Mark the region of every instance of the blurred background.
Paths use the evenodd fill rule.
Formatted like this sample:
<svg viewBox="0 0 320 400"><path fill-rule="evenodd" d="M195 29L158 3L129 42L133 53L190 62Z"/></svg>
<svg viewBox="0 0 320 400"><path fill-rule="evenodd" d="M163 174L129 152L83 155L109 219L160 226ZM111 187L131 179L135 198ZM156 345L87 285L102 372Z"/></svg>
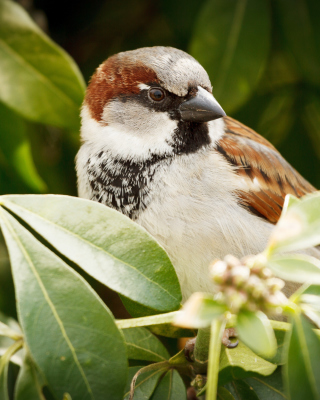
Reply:
<svg viewBox="0 0 320 400"><path fill-rule="evenodd" d="M79 144L79 125L78 112L84 92L84 82L88 82L96 67L112 54L141 47L160 45L177 47L192 54L208 71L213 87L213 94L228 114L246 124L270 140L291 164L316 187L320 187L320 2L316 0L128 0L98 0L70 2L59 0L20 0L17 7L8 12L1 4L9 0L0 0L0 194L50 193L76 195L76 180L74 160ZM56 64L40 54L46 40L44 36L38 48L23 24L36 25L73 58L83 76L73 67L73 73L78 83L68 87L65 79L66 93L74 99L74 111L63 106L56 108L67 115L62 122L58 117L50 119L45 107L56 101L55 96L39 97L39 102L33 104L33 93L38 95L42 89L33 83L33 89L20 87L19 78L25 71L8 67L6 48L2 46L3 40L36 68L44 70L59 86L59 71L64 71L64 64ZM14 293L5 245L0 237L0 310L15 317ZM23 103L24 95L30 100Z"/></svg>

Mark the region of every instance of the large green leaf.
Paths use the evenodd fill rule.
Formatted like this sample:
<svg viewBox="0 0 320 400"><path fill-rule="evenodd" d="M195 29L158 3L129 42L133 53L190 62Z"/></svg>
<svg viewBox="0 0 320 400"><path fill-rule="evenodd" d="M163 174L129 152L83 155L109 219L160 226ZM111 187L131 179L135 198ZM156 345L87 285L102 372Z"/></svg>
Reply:
<svg viewBox="0 0 320 400"><path fill-rule="evenodd" d="M291 400L297 400L306 399L311 400L320 398L320 339L313 331L311 326L304 317L297 313L294 314L292 324L292 331L288 333L288 355L284 376Z"/></svg>
<svg viewBox="0 0 320 400"><path fill-rule="evenodd" d="M180 286L174 269L166 253L145 230L120 213L96 202L72 197L51 195L45 196L31 196L4 196L1 200L5 206L21 218L42 236L62 254L77 264L89 274L112 289L137 302L151 308L164 312L179 308L181 297Z"/></svg>
<svg viewBox="0 0 320 400"><path fill-rule="evenodd" d="M228 382L234 379L242 379L258 375L267 376L273 373L277 366L259 357L240 341L237 347L233 349L229 349L223 346L221 350L219 380L219 385L223 385Z"/></svg>
<svg viewBox="0 0 320 400"><path fill-rule="evenodd" d="M237 320L237 331L242 341L256 353L265 357L273 357L276 352L276 341L275 337L270 321L266 315L260 311L256 312L245 311L241 311L238 315Z"/></svg>
<svg viewBox="0 0 320 400"><path fill-rule="evenodd" d="M0 149L4 156L6 161L16 172L23 181L32 189L38 192L42 192L46 190L46 186L36 170L32 157L30 143L27 136L26 125L22 118L14 112L9 109L0 102Z"/></svg>
<svg viewBox="0 0 320 400"><path fill-rule="evenodd" d="M253 389L259 398L259 400L281 400L286 399L283 386L282 379L282 373L281 368L277 368L277 370L271 375L264 377L252 377L245 380L248 385L253 388Z"/></svg>
<svg viewBox="0 0 320 400"><path fill-rule="evenodd" d="M213 93L227 113L233 112L238 108L248 99L256 85L262 73L267 59L270 42L270 10L267 1L263 0L258 1L254 0L208 0L202 9L197 21L191 44L191 53L204 67L210 76L213 87Z"/></svg>
<svg viewBox="0 0 320 400"><path fill-rule="evenodd" d="M164 372L163 370L154 370L149 372L141 373L136 381L134 395L134 400L148 400L151 396L154 391L157 384L159 380ZM142 368L140 365L135 367L130 367L127 382L124 398L125 400L129 400L131 382L134 376Z"/></svg>
<svg viewBox="0 0 320 400"><path fill-rule="evenodd" d="M25 358L17 379L15 390L15 400L45 400L45 399L42 393L42 386L40 382L38 372L35 365L28 354L27 354Z"/></svg>
<svg viewBox="0 0 320 400"><path fill-rule="evenodd" d="M311 282L315 284L320 284L320 260L310 256L299 254L286 254L284 255L276 255L272 256L268 261L268 267L273 271L275 275L282 279L300 283Z"/></svg>
<svg viewBox="0 0 320 400"><path fill-rule="evenodd" d="M73 60L44 34L31 19L23 8L15 2L8 0L0 0L0 100L20 114L27 118L37 122L73 129L79 129L79 108L83 98L85 85L81 74Z"/></svg>
<svg viewBox="0 0 320 400"><path fill-rule="evenodd" d="M186 400L186 389L184 384L179 374L176 370L172 369L173 370L168 371L162 379L159 384L156 388L150 400Z"/></svg>
<svg viewBox="0 0 320 400"><path fill-rule="evenodd" d="M33 359L44 375L50 388L57 398L61 399L66 391L74 399L102 399L107 392L113 400L122 398L127 369L126 348L123 337L118 329L110 312L85 280L53 253L40 243L5 210L0 209L0 222L9 252L15 286L19 320L24 332L24 337Z"/></svg>
<svg viewBox="0 0 320 400"><path fill-rule="evenodd" d="M147 329L143 328L131 328L122 330L126 342L128 354L128 359L140 360L144 360L158 362L167 360L170 356L166 349L160 341L151 333Z"/></svg>
<svg viewBox="0 0 320 400"><path fill-rule="evenodd" d="M280 24L282 32L286 40L287 47L291 55L293 55L297 65L305 80L315 84L320 85L320 77L319 73L320 67L320 28L319 24L320 4L318 1L308 0L281 0L274 3L277 14L277 20Z"/></svg>
<svg viewBox="0 0 320 400"><path fill-rule="evenodd" d="M269 246L267 250L269 254L277 252L280 253L290 251L295 251L318 245L320 242L320 192L316 192L303 197L300 201L296 202L289 207L287 211L280 219L273 231L270 237Z"/></svg>

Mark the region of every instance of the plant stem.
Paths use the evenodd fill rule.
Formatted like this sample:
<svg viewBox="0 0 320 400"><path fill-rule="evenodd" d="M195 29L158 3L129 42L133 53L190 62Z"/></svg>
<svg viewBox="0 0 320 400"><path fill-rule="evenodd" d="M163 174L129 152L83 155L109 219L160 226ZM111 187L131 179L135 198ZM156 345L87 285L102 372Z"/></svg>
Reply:
<svg viewBox="0 0 320 400"><path fill-rule="evenodd" d="M168 313L155 315L151 316L136 318L120 320L116 320L116 324L118 328L123 329L135 327L147 326L163 324L172 323L179 311L175 311Z"/></svg>
<svg viewBox="0 0 320 400"><path fill-rule="evenodd" d="M219 363L220 359L221 345L221 341L226 322L226 321L218 318L214 319L211 325L211 331L209 353L209 358L207 378L207 383L206 400L216 400L218 384Z"/></svg>

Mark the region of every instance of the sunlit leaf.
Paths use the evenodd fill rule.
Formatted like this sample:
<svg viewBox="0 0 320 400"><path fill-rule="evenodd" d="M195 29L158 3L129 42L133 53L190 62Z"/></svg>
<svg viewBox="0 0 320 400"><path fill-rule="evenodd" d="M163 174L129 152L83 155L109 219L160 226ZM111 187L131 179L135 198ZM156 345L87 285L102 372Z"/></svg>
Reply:
<svg viewBox="0 0 320 400"><path fill-rule="evenodd" d="M213 295L202 293L193 293L184 305L181 311L177 315L174 324L185 328L202 328L207 327L211 325L212 320L220 316L228 310L226 305L220 304L215 300L214 301Z"/></svg>
<svg viewBox="0 0 320 400"><path fill-rule="evenodd" d="M0 223L9 251L15 287L19 320L23 330L25 340L33 359L45 377L51 390L59 400L67 392L75 399L100 399L107 391L114 400L122 398L127 369L126 348L122 335L116 326L111 313L85 280L37 240L8 213L1 208L0 213Z"/></svg>
<svg viewBox="0 0 320 400"><path fill-rule="evenodd" d="M160 341L151 333L147 329L143 328L130 328L122 330L126 342L128 354L128 359L140 360L144 360L158 362L163 361L170 358L169 354L166 349Z"/></svg>
<svg viewBox="0 0 320 400"><path fill-rule="evenodd" d="M0 5L0 100L8 106L25 117L34 121L77 130L79 126L79 108L83 98L85 85L81 73L72 59L43 33L32 20L24 9L15 2L7 0L1 0Z"/></svg>
<svg viewBox="0 0 320 400"><path fill-rule="evenodd" d="M182 379L179 374L176 370L172 369L173 370L168 371L159 383L150 399L153 400L186 400L186 389Z"/></svg>
<svg viewBox="0 0 320 400"><path fill-rule="evenodd" d="M204 67L210 76L213 87L213 93L227 113L233 112L248 99L256 85L263 71L269 53L270 37L270 10L267 1L245 0L208 0L204 5L197 19L191 43L191 53Z"/></svg>
<svg viewBox="0 0 320 400"><path fill-rule="evenodd" d="M272 256L268 261L268 267L273 271L275 275L282 279L294 282L304 283L305 282L312 282L316 284L320 284L320 260L310 256L301 254L285 254L283 255L276 255Z"/></svg>
<svg viewBox="0 0 320 400"><path fill-rule="evenodd" d="M280 218L270 237L268 252L280 252L295 251L318 245L320 242L320 192L316 192L303 197L299 202L297 202L290 207L284 216Z"/></svg>
<svg viewBox="0 0 320 400"><path fill-rule="evenodd" d="M293 2L287 0L275 2L276 11L278 16L277 20L280 24L281 30L285 37L288 50L293 56L300 71L303 75L304 79L314 84L320 85L320 78L319 74L320 66L320 28L318 18L320 14L320 6L319 2L311 0L297 0Z"/></svg>
<svg viewBox="0 0 320 400"><path fill-rule="evenodd" d="M277 368L277 370L272 374L268 376L262 377L263 376L257 377L252 377L245 380L248 385L253 388L259 399L260 400L281 400L286 399L283 386L282 379L282 373L281 368Z"/></svg>
<svg viewBox="0 0 320 400"><path fill-rule="evenodd" d="M228 382L234 379L242 379L258 375L267 376L273 373L277 367L277 366L265 360L254 353L240 341L237 347L233 349L230 349L223 346L221 350L219 380L219 385L223 385Z"/></svg>
<svg viewBox="0 0 320 400"><path fill-rule="evenodd" d="M6 161L16 172L26 185L27 185L32 189L38 192L42 192L46 190L46 186L36 170L32 157L30 144L27 135L25 123L21 117L6 107L0 102L0 147Z"/></svg>
<svg viewBox="0 0 320 400"><path fill-rule="evenodd" d="M288 355L284 376L291 400L297 400L306 399L311 400L320 398L320 339L313 331L311 326L304 317L297 313L294 314L292 324L292 331L288 333Z"/></svg>
<svg viewBox="0 0 320 400"><path fill-rule="evenodd" d="M267 316L260 311L256 312L242 311L238 314L237 321L237 331L242 341L256 353L262 356L271 357L275 354L276 350L276 341L274 333L269 320Z"/></svg>
<svg viewBox="0 0 320 400"><path fill-rule="evenodd" d="M43 237L62 254L77 264L89 274L112 289L135 301L149 307L163 312L175 310L180 307L181 293L179 284L175 271L167 254L145 230L125 216L114 210L96 202L72 197L51 195L45 196L31 196L3 196L1 200L5 206L20 217Z"/></svg>
<svg viewBox="0 0 320 400"><path fill-rule="evenodd" d="M30 356L26 355L18 376L15 389L15 400L45 400L45 399L42 393L42 386L39 379L39 374L34 363L33 363Z"/></svg>

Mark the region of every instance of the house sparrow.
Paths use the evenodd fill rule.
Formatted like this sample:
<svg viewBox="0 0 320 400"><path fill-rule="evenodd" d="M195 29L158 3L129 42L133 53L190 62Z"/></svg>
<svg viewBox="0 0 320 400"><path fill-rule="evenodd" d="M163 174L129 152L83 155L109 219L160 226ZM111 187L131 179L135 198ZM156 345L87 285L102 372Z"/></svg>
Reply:
<svg viewBox="0 0 320 400"><path fill-rule="evenodd" d="M166 250L176 270L185 300L195 291L210 292L213 287L208 276L208 265L213 260L231 254L239 258L246 255L259 253L265 248L270 232L280 216L285 196L289 193L299 197L315 190L279 153L269 142L254 131L237 121L227 116L212 94L211 85L208 75L204 69L194 58L182 51L168 47L152 47L119 53L109 58L98 67L89 84L81 112L82 122L81 134L82 144L76 159L77 168L79 196L96 201L118 210L146 229ZM286 292L292 292L293 288L288 287Z"/></svg>

